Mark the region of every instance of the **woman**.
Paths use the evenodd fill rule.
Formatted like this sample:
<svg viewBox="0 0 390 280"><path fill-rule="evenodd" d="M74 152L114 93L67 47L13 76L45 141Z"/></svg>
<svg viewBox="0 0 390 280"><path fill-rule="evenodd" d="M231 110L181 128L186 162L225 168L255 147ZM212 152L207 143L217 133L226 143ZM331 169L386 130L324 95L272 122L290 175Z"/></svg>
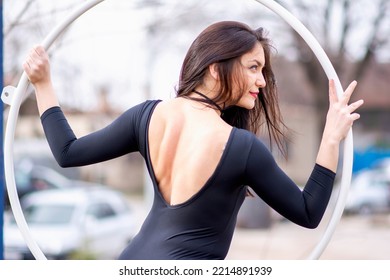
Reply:
<svg viewBox="0 0 390 280"><path fill-rule="evenodd" d="M33 48L23 67L35 88L38 106L45 133L53 154L62 167L86 165L114 158L130 152L139 151L145 159L154 187L155 195L151 210L138 234L121 254L119 259L224 259L228 252L235 225L237 214L250 186L264 201L288 219L304 227L315 228L321 220L330 197L337 167L340 140L344 139L350 127L359 116L355 111L364 101L347 104L357 82L351 83L340 100L336 95L334 82L330 81L329 97L330 105L325 128L314 168L302 192L277 165L271 154L254 133L264 122L271 136L279 146L283 138L282 127L276 96L276 88L270 62L270 46L261 29L253 30L244 24L230 21L216 23L205 29L192 44L183 63L176 98L167 101L149 100L128 110L106 128L78 139L73 133L60 109L50 78L48 58L42 47Z"/></svg>

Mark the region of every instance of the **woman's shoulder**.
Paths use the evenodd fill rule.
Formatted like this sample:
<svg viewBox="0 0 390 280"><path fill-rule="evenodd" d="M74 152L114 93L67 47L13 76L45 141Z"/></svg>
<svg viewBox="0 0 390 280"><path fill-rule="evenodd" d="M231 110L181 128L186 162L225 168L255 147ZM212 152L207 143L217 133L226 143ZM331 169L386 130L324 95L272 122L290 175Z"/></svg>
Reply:
<svg viewBox="0 0 390 280"><path fill-rule="evenodd" d="M153 107L158 104L162 102L162 100L158 99L150 99L146 100L138 104L137 106L146 107Z"/></svg>
<svg viewBox="0 0 390 280"><path fill-rule="evenodd" d="M124 113L124 114L129 113L138 113L136 112L142 113L146 111L153 111L153 110L157 104L161 102L161 100L157 100L146 100L140 103L138 103L128 108Z"/></svg>
<svg viewBox="0 0 390 280"><path fill-rule="evenodd" d="M258 139L256 135L253 133L245 129L234 127L232 133L234 133L234 137L236 141L245 142L252 142L257 139Z"/></svg>
<svg viewBox="0 0 390 280"><path fill-rule="evenodd" d="M233 128L232 134L232 141L237 149L257 151L260 152L269 151L269 149L266 145L262 140L262 139L252 132L245 129L239 128Z"/></svg>

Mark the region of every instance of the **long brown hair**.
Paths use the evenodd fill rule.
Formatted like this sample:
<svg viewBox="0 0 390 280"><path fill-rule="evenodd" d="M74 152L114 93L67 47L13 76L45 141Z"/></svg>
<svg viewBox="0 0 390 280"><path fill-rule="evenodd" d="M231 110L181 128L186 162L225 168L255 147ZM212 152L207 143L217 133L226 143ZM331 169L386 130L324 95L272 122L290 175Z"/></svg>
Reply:
<svg viewBox="0 0 390 280"><path fill-rule="evenodd" d="M236 106L224 107L222 118L230 125L257 133L260 127L265 123L267 128L271 145L274 139L279 149L284 152L283 140L285 137L283 133L285 126L281 117L280 111L277 98L277 89L274 74L270 63L272 47L268 38L265 37L263 28L254 30L245 24L233 21L223 21L211 25L204 30L194 41L190 47L186 55L182 65L177 93L177 96L187 97L194 91L196 87L202 84L208 68L210 65L215 63L218 74L220 78L220 93L213 100L216 104L234 103L238 101L245 92L241 85L241 95L237 96L233 96L232 85L240 79L238 79L239 71L237 71L241 56L251 51L255 46L257 42L260 42L264 50L265 58L265 65L263 69L263 73L266 83L266 87L259 89L260 93L253 109L249 110ZM205 99L195 99L200 101L207 102Z"/></svg>

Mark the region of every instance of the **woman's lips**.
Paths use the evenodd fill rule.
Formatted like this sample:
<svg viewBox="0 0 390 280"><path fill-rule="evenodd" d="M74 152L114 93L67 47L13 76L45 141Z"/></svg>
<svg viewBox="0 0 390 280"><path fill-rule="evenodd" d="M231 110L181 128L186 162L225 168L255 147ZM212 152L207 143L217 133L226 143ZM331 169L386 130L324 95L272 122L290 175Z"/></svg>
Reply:
<svg viewBox="0 0 390 280"><path fill-rule="evenodd" d="M254 98L258 98L257 97L259 93L257 92L250 92L250 95L254 97Z"/></svg>

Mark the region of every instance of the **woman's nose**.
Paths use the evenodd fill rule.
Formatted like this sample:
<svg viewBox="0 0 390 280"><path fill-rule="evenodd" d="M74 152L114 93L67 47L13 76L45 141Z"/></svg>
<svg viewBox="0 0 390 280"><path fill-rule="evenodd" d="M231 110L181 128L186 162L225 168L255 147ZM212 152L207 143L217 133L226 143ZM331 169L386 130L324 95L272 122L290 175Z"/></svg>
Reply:
<svg viewBox="0 0 390 280"><path fill-rule="evenodd" d="M266 82L263 75L262 75L258 77L256 81L256 86L259 88L264 88L266 86Z"/></svg>

